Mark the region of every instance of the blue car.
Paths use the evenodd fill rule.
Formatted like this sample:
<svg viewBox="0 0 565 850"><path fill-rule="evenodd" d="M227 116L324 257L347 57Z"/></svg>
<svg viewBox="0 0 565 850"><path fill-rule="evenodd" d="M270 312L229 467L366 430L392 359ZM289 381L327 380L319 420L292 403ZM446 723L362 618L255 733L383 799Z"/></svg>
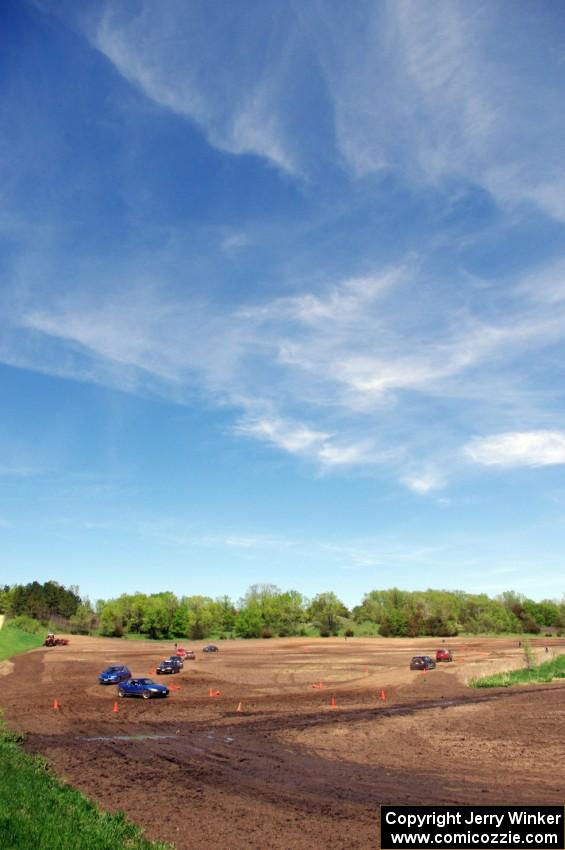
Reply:
<svg viewBox="0 0 565 850"><path fill-rule="evenodd" d="M132 674L127 666L123 665L118 665L114 666L110 666L99 675L99 683L105 685L114 684L118 684L123 681L130 679Z"/></svg>
<svg viewBox="0 0 565 850"><path fill-rule="evenodd" d="M165 686L154 682L148 678L133 678L121 683L118 688L118 696L122 697L131 696L139 696L145 699L149 699L155 697L167 697L169 694L169 689Z"/></svg>

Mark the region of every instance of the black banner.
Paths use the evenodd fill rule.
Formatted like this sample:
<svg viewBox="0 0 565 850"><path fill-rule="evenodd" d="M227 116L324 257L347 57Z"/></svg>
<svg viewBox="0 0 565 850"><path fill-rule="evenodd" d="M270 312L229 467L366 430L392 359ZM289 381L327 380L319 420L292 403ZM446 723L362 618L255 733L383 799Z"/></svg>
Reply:
<svg viewBox="0 0 565 850"><path fill-rule="evenodd" d="M381 806L381 850L406 850L406 848L423 847L431 850L449 848L536 848L540 850L565 850L564 807L557 806Z"/></svg>

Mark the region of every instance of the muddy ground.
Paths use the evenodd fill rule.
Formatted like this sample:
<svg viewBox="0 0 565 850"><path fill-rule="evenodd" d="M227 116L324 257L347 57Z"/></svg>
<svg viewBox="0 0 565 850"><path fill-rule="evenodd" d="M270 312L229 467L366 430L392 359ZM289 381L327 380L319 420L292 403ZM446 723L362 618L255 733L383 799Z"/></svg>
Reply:
<svg viewBox="0 0 565 850"><path fill-rule="evenodd" d="M169 644L72 637L70 646L36 650L13 660L0 681L0 703L9 725L25 735L27 750L45 755L63 777L108 809L121 810L145 828L148 837L169 840L180 850L201 850L215 846L231 850L337 850L378 848L378 806L382 804L562 804L565 800L565 682L493 691L469 689L465 682L475 675L524 665L523 653L514 639L398 640L365 639L287 640L222 642L216 655L202 654L202 644L191 644L198 656L177 675L162 678L175 687L168 700L117 700L116 688L97 685L97 673L110 663L127 662L135 675L147 675L174 647ZM430 654L444 644L454 651L455 661L426 674L407 669L412 654ZM565 640L553 638L533 641L540 659L565 651Z"/></svg>

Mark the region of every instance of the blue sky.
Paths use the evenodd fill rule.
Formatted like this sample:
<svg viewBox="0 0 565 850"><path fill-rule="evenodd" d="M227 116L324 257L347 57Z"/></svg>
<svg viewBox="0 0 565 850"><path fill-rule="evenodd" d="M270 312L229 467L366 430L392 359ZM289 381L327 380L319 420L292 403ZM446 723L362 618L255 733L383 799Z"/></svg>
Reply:
<svg viewBox="0 0 565 850"><path fill-rule="evenodd" d="M565 400L563 392L565 309L565 48L565 7L551 2L293 2L79 2L75 0L5 0L1 68L0 219L0 582L56 579L95 599L136 591L242 595L251 583L267 581L311 595L332 588L351 606L373 588L455 588L492 594L511 588L536 599L563 596L565 538Z"/></svg>

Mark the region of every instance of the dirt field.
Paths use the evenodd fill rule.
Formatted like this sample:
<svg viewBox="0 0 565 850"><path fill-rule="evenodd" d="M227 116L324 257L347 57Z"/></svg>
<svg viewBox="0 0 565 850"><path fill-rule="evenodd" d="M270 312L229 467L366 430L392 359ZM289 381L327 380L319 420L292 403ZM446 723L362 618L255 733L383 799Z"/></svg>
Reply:
<svg viewBox="0 0 565 850"><path fill-rule="evenodd" d="M1 679L0 704L11 727L25 734L28 750L45 754L65 778L108 809L120 809L146 828L147 836L171 841L181 850L201 850L215 846L231 850L311 850L377 848L379 804L562 804L565 800L565 683L492 691L471 690L464 684L471 676L523 665L523 655L514 639L405 640L345 639L222 642L217 655L203 655L200 644L190 644L197 652L197 662L186 662L182 673L162 679L177 687L166 700L120 700L115 714L116 688L97 685L97 674L110 663L127 662L135 675L147 675L174 646L154 643L73 637L69 646L37 650L15 659ZM456 660L427 673L408 671L411 655L431 653L442 644L452 649ZM565 639L534 640L540 658L547 642L551 653L565 652ZM210 689L221 691L219 697L209 697Z"/></svg>

